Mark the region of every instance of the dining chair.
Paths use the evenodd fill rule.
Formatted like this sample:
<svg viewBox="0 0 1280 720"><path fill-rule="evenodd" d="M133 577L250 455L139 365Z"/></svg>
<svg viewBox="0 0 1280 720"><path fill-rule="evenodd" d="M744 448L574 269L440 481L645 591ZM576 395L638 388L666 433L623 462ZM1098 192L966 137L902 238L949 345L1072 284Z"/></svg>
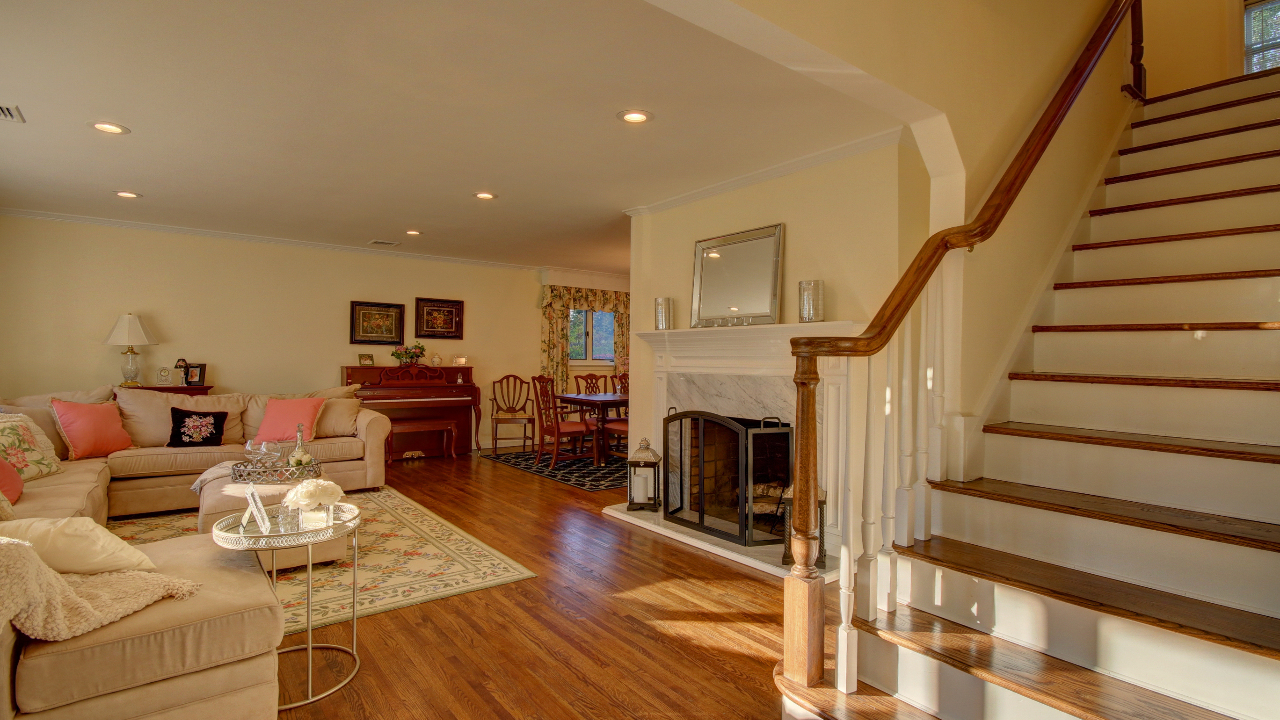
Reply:
<svg viewBox="0 0 1280 720"><path fill-rule="evenodd" d="M530 383L517 375L510 374L492 382L491 409L491 434L494 454L498 454L498 429L500 425L519 425L521 430L521 451L524 452L527 444L532 445L536 419L532 411L533 398L530 393L531 387ZM481 448L479 438L476 438L477 450Z"/></svg>
<svg viewBox="0 0 1280 720"><path fill-rule="evenodd" d="M624 372L618 374L610 375L609 377L612 387L612 392L618 394L628 394L629 382L629 373Z"/></svg>
<svg viewBox="0 0 1280 720"><path fill-rule="evenodd" d="M551 456L550 469L554 469L556 462L560 459L575 459L594 457L593 445L584 451L584 443L592 433L592 429L585 421L570 421L563 418L568 414L557 407L553 381L551 377L539 375L532 378L538 425L538 439L535 465L540 463L541 456L546 451L546 443L549 438L552 444L550 451ZM562 445L566 440L570 443L571 449L566 453L561 453Z"/></svg>
<svg viewBox="0 0 1280 720"><path fill-rule="evenodd" d="M601 374L593 374L574 375L576 389L576 393L581 394L598 394L607 392L607 388L608 376Z"/></svg>

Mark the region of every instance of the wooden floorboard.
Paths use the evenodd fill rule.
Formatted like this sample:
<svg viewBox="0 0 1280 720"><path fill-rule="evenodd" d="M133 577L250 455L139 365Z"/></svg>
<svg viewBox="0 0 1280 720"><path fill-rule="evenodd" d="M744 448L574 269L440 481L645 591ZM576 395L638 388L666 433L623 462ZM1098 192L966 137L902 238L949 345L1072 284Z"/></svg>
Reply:
<svg viewBox="0 0 1280 720"><path fill-rule="evenodd" d="M1056 441L1099 445L1168 453L1194 455L1224 459L1280 464L1280 447L1120 432L1016 422L1005 422L985 425L982 432Z"/></svg>
<svg viewBox="0 0 1280 720"><path fill-rule="evenodd" d="M782 708L772 671L781 656L781 580L600 514L604 506L626 501L624 489L590 493L472 455L452 460L435 458L394 463L387 484L536 573L539 577L360 618L361 669L350 685L316 704L281 713L282 720L405 720L423 718L534 718L543 719L778 718ZM283 698L294 701L305 684L303 653L281 655ZM322 688L350 665L346 658L320 656L315 687ZM316 642L348 643L349 624L319 628ZM301 643L302 635L290 635L284 645Z"/></svg>
<svg viewBox="0 0 1280 720"><path fill-rule="evenodd" d="M929 540L920 540L909 546L896 546L900 554L983 579L1029 591L1075 605L1267 657L1280 659L1280 619L1273 618L1108 578L942 537L936 536Z"/></svg>
<svg viewBox="0 0 1280 720"><path fill-rule="evenodd" d="M980 478L972 481L930 481L930 486L936 490L1078 516L1274 552L1280 552L1280 525L1094 495L1035 486L989 478Z"/></svg>
<svg viewBox="0 0 1280 720"><path fill-rule="evenodd" d="M1009 380L1140 386L1189 388L1198 389L1217 389L1274 392L1280 392L1280 380L1263 380L1216 378L1194 378L1099 375L1035 372L1010 372Z"/></svg>

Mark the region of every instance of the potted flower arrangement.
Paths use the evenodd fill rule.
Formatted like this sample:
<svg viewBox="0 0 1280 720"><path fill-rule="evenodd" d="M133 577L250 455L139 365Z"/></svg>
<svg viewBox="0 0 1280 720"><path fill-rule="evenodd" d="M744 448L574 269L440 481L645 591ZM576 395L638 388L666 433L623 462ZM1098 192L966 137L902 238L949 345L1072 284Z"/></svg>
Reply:
<svg viewBox="0 0 1280 720"><path fill-rule="evenodd" d="M402 365L411 365L418 364L421 359L425 354L425 347L419 342L412 346L398 345L394 348L391 354L393 358L399 360Z"/></svg>

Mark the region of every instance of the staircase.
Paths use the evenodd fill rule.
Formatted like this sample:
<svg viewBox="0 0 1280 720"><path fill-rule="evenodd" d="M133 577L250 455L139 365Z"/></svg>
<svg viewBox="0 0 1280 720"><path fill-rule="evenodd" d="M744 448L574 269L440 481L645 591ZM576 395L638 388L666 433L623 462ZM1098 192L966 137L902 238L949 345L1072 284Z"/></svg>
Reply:
<svg viewBox="0 0 1280 720"><path fill-rule="evenodd" d="M898 547L898 603L895 612L853 621L860 631L858 670L865 681L945 720L1220 718L1280 719L1280 73L1274 70L1148 100L1106 183L1106 207L1090 211L1090 242L1071 248L1072 279L1053 286L1053 323L1033 326L1033 368L1010 374L1010 421L985 426L985 477L969 482L931 482L932 538Z"/></svg>

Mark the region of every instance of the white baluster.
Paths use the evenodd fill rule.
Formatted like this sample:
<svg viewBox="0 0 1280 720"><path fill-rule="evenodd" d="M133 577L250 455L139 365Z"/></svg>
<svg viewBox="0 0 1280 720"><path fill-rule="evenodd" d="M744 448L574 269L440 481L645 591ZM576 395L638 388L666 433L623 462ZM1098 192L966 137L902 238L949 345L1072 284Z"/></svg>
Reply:
<svg viewBox="0 0 1280 720"><path fill-rule="evenodd" d="M928 352L931 317L927 301L919 303L920 327L918 342L918 386L916 390L916 418L915 422L916 444L916 456L913 498L915 515L912 538L927 541L931 536L931 518L929 508L929 489L927 483L927 475L931 460L929 438L931 426L929 420L930 392L930 361Z"/></svg>
<svg viewBox="0 0 1280 720"><path fill-rule="evenodd" d="M931 280L929 291L930 295L932 328L931 339L932 347L930 360L932 369L931 400L931 412L932 430L930 446L931 461L930 466L930 473L936 481L946 480L948 459L947 446L947 434L945 426L945 372L944 361L945 355L944 334L942 277L936 276Z"/></svg>
<svg viewBox="0 0 1280 720"><path fill-rule="evenodd" d="M880 543L878 570L879 574L877 605L880 610L891 613L896 609L897 575L898 557L893 545L896 534L896 497L898 470L898 446L897 420L901 403L897 387L899 371L897 358L901 353L901 333L897 333L884 350L886 370L883 413L880 418L884 425L884 432L880 494L881 514Z"/></svg>
<svg viewBox="0 0 1280 720"><path fill-rule="evenodd" d="M899 518L892 541L903 546L911 545L914 541L916 520L913 487L915 480L914 462L916 458L914 412L915 397L912 393L912 383L914 371L912 321L909 314L899 332L901 351L901 367L899 375L898 428L899 455L898 464L898 484L895 498L897 509L895 514Z"/></svg>
<svg viewBox="0 0 1280 720"><path fill-rule="evenodd" d="M881 544L877 529L879 497L883 472L884 395L887 372L886 353L882 352L869 357L863 483L861 502L861 529L862 551L857 563L856 610L858 617L868 621L878 618L877 591L878 582L877 557Z"/></svg>

